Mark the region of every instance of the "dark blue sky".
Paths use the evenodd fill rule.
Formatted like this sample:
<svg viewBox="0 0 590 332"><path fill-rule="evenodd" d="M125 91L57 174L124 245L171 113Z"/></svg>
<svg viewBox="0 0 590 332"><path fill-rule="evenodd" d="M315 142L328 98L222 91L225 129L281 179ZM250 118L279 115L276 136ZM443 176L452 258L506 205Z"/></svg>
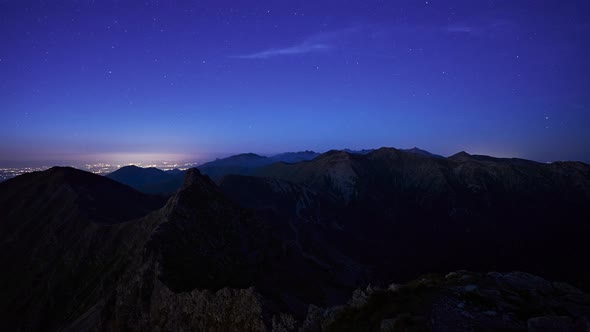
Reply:
<svg viewBox="0 0 590 332"><path fill-rule="evenodd" d="M323 151L334 148L420 147L445 156L463 150L473 153L529 158L541 161L590 159L590 1L429 1L114 1L104 0L52 1L0 0L0 160L93 160L176 159L199 160L239 152L270 153L308 149Z"/></svg>

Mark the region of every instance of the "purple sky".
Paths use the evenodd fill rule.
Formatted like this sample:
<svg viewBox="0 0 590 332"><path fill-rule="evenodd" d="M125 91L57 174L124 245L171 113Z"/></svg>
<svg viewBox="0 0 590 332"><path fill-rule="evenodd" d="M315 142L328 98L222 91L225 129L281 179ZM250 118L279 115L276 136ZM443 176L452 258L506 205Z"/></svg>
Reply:
<svg viewBox="0 0 590 332"><path fill-rule="evenodd" d="M204 160L231 153L250 152L265 154L309 149L321 151L337 148L420 147L446 156L462 150L474 153L527 158L541 161L572 160L590 161L590 2L586 1L197 1L18 1L0 1L0 160L104 160L161 159Z"/></svg>

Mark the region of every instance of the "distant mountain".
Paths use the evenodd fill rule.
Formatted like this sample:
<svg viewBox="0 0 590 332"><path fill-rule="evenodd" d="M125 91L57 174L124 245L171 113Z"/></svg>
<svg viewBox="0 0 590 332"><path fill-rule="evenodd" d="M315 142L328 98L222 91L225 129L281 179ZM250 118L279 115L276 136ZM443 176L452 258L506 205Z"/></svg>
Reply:
<svg viewBox="0 0 590 332"><path fill-rule="evenodd" d="M399 149L400 151L427 156L434 157L434 156L442 158L444 158L444 157L437 155L431 153L425 150L420 149L416 147L409 149ZM374 151L376 150L374 149L367 149L357 150L343 149L345 150L341 150L341 151L352 154L358 154L365 155Z"/></svg>
<svg viewBox="0 0 590 332"><path fill-rule="evenodd" d="M106 177L127 185L143 193L169 195L173 193L181 187L185 173L179 170L164 171L156 168L143 168L132 165L123 167L118 170L106 175Z"/></svg>
<svg viewBox="0 0 590 332"><path fill-rule="evenodd" d="M425 156L430 157L444 158L444 157L439 155L433 154L425 150L420 149L416 147L409 149L401 149L401 151Z"/></svg>
<svg viewBox="0 0 590 332"><path fill-rule="evenodd" d="M155 168L143 168L132 165L123 167L105 176L119 182L127 185L141 192L151 194L170 195L180 188L182 184L185 172L178 169L165 171ZM256 169L277 162L282 162L293 163L314 158L320 154L310 151L284 153L270 157L261 156L253 153L240 154L217 160L206 163L198 167L202 173L209 176L215 180L220 180L223 176L231 174L238 174L245 175L250 174Z"/></svg>
<svg viewBox="0 0 590 332"><path fill-rule="evenodd" d="M250 175L255 169L277 162L293 163L312 159L319 155L318 153L311 151L303 151L301 152L293 152L280 154L270 157L261 156L253 153L240 154L209 162L199 166L198 169L204 174L209 176L215 180L220 180L223 176L231 174L238 175Z"/></svg>
<svg viewBox="0 0 590 332"><path fill-rule="evenodd" d="M359 150L343 149L345 150L341 150L341 151L352 154L360 154L362 155L367 154L375 150L373 149L365 149Z"/></svg>
<svg viewBox="0 0 590 332"><path fill-rule="evenodd" d="M262 156L252 153L247 153L243 154L240 154L202 164L198 168L202 173L209 176L215 180L218 180L225 175L230 174L250 174L255 169L262 166L270 164L271 162L268 157Z"/></svg>
<svg viewBox="0 0 590 332"><path fill-rule="evenodd" d="M269 158L272 162L279 162L294 163L307 160L311 160L320 155L321 154L313 151L302 151L300 152L292 152L284 153L273 156Z"/></svg>
<svg viewBox="0 0 590 332"><path fill-rule="evenodd" d="M175 168L176 169L173 169L165 171L167 174L176 175L184 174L184 171L183 171L179 169Z"/></svg>

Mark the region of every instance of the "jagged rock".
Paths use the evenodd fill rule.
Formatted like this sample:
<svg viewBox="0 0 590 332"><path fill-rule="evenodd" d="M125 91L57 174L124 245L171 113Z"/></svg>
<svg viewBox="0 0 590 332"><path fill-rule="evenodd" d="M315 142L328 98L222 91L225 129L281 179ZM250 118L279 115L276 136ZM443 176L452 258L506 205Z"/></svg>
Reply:
<svg viewBox="0 0 590 332"><path fill-rule="evenodd" d="M430 275L400 286L393 290L388 289L376 290L369 295L359 290L354 293L352 301L346 306L329 312L321 325L328 331L351 330L397 330L401 325L406 330L420 330L443 331L493 331L498 330L521 331L533 328L540 332L549 327L560 328L586 327L586 317L590 317L590 296L578 293L575 298L563 293L548 291L545 279L521 272L480 274L461 271L444 276ZM471 277L466 279L461 276L468 275Z"/></svg>
<svg viewBox="0 0 590 332"><path fill-rule="evenodd" d="M579 289L567 283L559 282L553 282L552 284L555 290L567 294L583 294L583 292Z"/></svg>
<svg viewBox="0 0 590 332"><path fill-rule="evenodd" d="M423 332L428 331L428 325L423 317L418 317L407 314L401 314L395 318L382 320L380 326L379 331L384 332L396 332L400 331L413 332Z"/></svg>
<svg viewBox="0 0 590 332"><path fill-rule="evenodd" d="M465 286L464 285L464 290L467 292L472 292L476 290L477 290L478 286L476 285L470 284Z"/></svg>
<svg viewBox="0 0 590 332"><path fill-rule="evenodd" d="M380 327L379 331L384 332L395 332L395 325L396 319L386 319L381 321Z"/></svg>
<svg viewBox="0 0 590 332"><path fill-rule="evenodd" d="M321 323L325 317L325 310L319 307L312 304L308 308L308 312L304 321L301 327L301 331L306 332L321 331Z"/></svg>
<svg viewBox="0 0 590 332"><path fill-rule="evenodd" d="M297 321L294 319L292 315L283 313L281 313L278 315L273 317L272 322L272 332L286 332L293 331L295 330Z"/></svg>
<svg viewBox="0 0 590 332"><path fill-rule="evenodd" d="M572 318L568 317L560 316L546 316L542 317L537 317L529 319L527 323L528 332L575 332L575 327Z"/></svg>
<svg viewBox="0 0 590 332"><path fill-rule="evenodd" d="M509 287L521 290L533 290L540 291L546 293L552 292L553 288L550 282L540 277L532 275L527 273L521 272L512 272L501 275L496 282L507 284Z"/></svg>
<svg viewBox="0 0 590 332"><path fill-rule="evenodd" d="M368 296L366 292L362 290L358 289L353 292L353 294L351 299L348 304L354 307L360 307L366 304Z"/></svg>

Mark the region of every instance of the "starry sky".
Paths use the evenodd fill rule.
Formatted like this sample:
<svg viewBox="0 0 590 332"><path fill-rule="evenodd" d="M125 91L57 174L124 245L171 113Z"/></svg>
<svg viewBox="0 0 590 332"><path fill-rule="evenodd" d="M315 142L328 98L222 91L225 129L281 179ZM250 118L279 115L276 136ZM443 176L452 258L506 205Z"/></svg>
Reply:
<svg viewBox="0 0 590 332"><path fill-rule="evenodd" d="M384 146L407 148L416 146L444 156L463 150L472 153L525 158L541 161L568 160L590 161L590 3L586 1L465 0L393 1L230 1L0 0L0 161L65 160L192 160L201 161L238 152L269 154L287 151L374 148Z"/></svg>

